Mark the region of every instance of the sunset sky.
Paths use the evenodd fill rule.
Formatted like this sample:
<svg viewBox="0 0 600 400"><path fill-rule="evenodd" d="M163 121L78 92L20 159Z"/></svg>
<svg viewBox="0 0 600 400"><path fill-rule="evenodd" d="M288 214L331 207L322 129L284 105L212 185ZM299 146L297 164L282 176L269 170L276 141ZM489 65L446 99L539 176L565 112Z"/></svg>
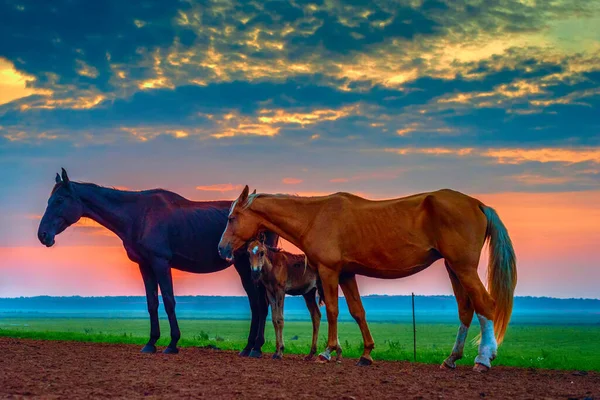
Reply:
<svg viewBox="0 0 600 400"><path fill-rule="evenodd" d="M130 1L4 0L0 2L0 286L0 297L41 295L144 295L137 266L128 261L117 237L87 220L57 236L55 248L44 248L35 235L57 172L64 166L73 180L135 190L163 187L195 200L234 199L246 183L258 191L317 195L346 190L376 200L447 187L475 196L496 209L509 229L517 252L519 277L517 295L600 298L600 262L596 252L600 243L600 2L575 0L341 1ZM441 262L424 272L404 280L359 280L362 294L451 294L451 286ZM213 275L175 274L176 294L243 295L243 290L233 268ZM483 253L480 274L488 257Z"/></svg>

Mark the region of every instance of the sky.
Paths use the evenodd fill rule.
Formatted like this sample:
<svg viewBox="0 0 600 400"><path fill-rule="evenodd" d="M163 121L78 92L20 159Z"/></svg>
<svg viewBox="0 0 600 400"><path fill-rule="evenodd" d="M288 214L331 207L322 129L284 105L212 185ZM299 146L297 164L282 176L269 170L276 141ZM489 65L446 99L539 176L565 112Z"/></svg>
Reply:
<svg viewBox="0 0 600 400"><path fill-rule="evenodd" d="M519 277L516 295L599 298L600 263L595 255L600 235L600 2L575 0L339 1L168 1L0 0L0 211L0 297L47 295L144 295L137 266L128 261L117 237L86 219L57 237L55 247L48 249L37 242L36 232L57 172L65 166L71 179L131 190L163 187L195 200L234 199L246 183L260 192L318 195L346 191L376 200L450 187L478 198L497 210L510 232L517 253ZM359 279L361 294L452 294L451 285L440 261L422 273L400 280ZM175 294L243 295L243 290L233 269L210 275L175 274ZM487 255L484 251L479 272L484 277Z"/></svg>

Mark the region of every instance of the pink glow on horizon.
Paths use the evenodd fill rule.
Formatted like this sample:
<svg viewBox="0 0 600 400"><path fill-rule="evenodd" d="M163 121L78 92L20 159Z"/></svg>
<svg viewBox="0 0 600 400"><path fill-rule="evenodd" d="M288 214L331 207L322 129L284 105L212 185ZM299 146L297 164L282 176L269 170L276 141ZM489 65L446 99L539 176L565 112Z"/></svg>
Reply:
<svg viewBox="0 0 600 400"><path fill-rule="evenodd" d="M597 260L592 257L600 240L600 208L600 192L578 193L510 193L478 195L474 196L496 209L510 232L518 258L519 283L517 289L517 295L567 297L598 297L597 283L600 279L600 271ZM57 238L57 245L49 250L43 246L27 247L0 247L0 274L0 297L44 295L80 295L91 296L114 295L143 295L144 291L137 266L128 260L122 247L116 245L69 245L74 235L64 234ZM413 292L420 294L451 294L451 287L442 263L438 262L428 269L414 276L400 280L380 280L360 278L361 294L406 294ZM215 274L192 274L174 271L175 291L177 295L245 295L234 267ZM480 264L480 275L484 277L488 254L484 250ZM290 243L281 243L285 249L296 251ZM77 236L86 235L86 231L78 230Z"/></svg>

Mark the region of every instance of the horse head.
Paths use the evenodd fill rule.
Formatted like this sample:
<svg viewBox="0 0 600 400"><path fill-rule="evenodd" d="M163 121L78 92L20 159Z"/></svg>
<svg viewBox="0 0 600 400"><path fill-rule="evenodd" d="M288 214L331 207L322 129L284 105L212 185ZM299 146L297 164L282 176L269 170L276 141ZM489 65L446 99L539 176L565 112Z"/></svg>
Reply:
<svg viewBox="0 0 600 400"><path fill-rule="evenodd" d="M55 185L52 191L44 214L40 222L38 230L38 238L43 245L50 247L55 243L55 236L63 232L66 228L75 223L83 216L83 205L77 193L73 189L73 185L63 167L61 174L56 173Z"/></svg>

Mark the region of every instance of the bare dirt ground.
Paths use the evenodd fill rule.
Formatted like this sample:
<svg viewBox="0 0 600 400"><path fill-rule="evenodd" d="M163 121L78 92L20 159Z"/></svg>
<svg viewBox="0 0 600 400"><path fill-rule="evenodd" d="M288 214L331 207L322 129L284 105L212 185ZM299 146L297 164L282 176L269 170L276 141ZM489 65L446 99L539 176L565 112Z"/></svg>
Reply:
<svg viewBox="0 0 600 400"><path fill-rule="evenodd" d="M376 362L372 367L364 368L354 366L355 360L346 359L341 363L320 364L303 361L301 357L288 355L281 361L272 360L266 356L262 359L242 359L232 352L184 347L178 355L140 354L138 346L31 340L0 338L0 398L25 398L32 397L81 399L105 397L136 398L177 398L298 399L307 398L340 399L382 398L425 399L600 399L600 374L569 371L532 370L502 367L494 367L488 374L476 374L467 367L460 367L454 371L442 371L437 366L402 362Z"/></svg>

